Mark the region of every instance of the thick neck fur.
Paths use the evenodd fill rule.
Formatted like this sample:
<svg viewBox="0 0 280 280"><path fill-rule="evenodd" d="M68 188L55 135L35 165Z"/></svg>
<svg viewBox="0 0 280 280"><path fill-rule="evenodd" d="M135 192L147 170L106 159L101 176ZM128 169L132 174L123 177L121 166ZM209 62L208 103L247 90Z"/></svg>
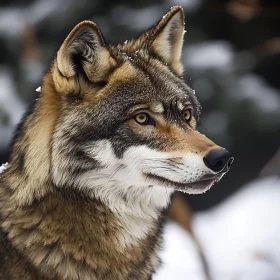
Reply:
<svg viewBox="0 0 280 280"><path fill-rule="evenodd" d="M162 214L159 210L156 216L145 216L139 217L123 211L119 213L113 211L99 200L91 198L87 195L69 188L52 188L39 200L35 200L29 205L18 207L13 202L14 191L7 185L5 179L9 173L8 169L1 179L0 209L2 217L1 225L7 236L11 245L32 267L31 276L25 279L37 279L38 275L47 279L148 279L154 269L159 263L158 254L161 237ZM137 232L138 227L144 228L145 234ZM135 230L135 236L132 235Z"/></svg>

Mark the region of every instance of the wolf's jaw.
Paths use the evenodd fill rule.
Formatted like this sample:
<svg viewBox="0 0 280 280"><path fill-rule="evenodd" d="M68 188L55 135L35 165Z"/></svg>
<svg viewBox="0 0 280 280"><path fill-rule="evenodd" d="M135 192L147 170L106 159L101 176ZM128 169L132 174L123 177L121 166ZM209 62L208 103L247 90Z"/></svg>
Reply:
<svg viewBox="0 0 280 280"><path fill-rule="evenodd" d="M198 194L203 193L207 191L216 183L220 180L222 176L215 177L207 179L204 179L193 182L186 183L184 182L179 182L175 181L149 173L145 173L145 175L151 182L156 183L160 185L162 185L162 187L170 188L175 190L184 192L190 194Z"/></svg>

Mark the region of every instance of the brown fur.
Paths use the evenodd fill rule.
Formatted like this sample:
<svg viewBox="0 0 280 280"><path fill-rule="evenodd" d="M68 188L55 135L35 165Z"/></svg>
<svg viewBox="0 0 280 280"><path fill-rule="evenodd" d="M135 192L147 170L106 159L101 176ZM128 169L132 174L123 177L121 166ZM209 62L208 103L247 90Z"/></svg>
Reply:
<svg viewBox="0 0 280 280"><path fill-rule="evenodd" d="M24 279L130 279L147 279L159 262L158 258L153 255L146 255L147 248L154 248L158 251L161 240L156 237L160 232L155 232L143 241L141 247L133 246L122 251L112 249L117 245L116 232L119 228L116 220L111 212L99 202L87 198L87 196L71 190L55 190L48 193L43 199L23 208L15 207L9 204L10 194L4 193L1 187L1 205L5 204L5 221L3 225L3 230L10 233L3 244L0 255L1 259L0 279L20 279L20 275L24 275Z"/></svg>

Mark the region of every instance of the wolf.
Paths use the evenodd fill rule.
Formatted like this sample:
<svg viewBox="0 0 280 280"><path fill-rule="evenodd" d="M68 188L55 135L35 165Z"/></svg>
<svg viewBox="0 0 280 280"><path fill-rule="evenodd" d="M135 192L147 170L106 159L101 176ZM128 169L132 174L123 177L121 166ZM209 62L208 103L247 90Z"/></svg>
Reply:
<svg viewBox="0 0 280 280"><path fill-rule="evenodd" d="M160 263L159 255L162 239L162 230L171 194L176 190L192 194L199 194L206 191L228 171L233 161L232 155L196 130L201 108L194 91L184 82L181 58L184 30L184 14L181 6L175 6L155 25L135 39L116 45L106 44L97 25L90 21L83 21L74 28L63 42L42 82L41 92L18 126L12 143L9 164L0 177L0 279L52 280L135 279L151 279Z"/></svg>

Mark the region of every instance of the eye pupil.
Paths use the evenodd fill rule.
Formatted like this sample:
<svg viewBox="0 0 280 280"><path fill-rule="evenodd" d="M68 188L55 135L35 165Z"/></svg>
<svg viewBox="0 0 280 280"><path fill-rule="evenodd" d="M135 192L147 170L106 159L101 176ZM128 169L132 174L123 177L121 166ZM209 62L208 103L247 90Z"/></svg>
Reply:
<svg viewBox="0 0 280 280"><path fill-rule="evenodd" d="M192 118L191 109L186 109L183 114L184 119L189 122L191 119Z"/></svg>
<svg viewBox="0 0 280 280"><path fill-rule="evenodd" d="M150 118L150 116L146 113L140 113L136 115L135 116L134 118L135 120L138 124L147 124L149 122Z"/></svg>

